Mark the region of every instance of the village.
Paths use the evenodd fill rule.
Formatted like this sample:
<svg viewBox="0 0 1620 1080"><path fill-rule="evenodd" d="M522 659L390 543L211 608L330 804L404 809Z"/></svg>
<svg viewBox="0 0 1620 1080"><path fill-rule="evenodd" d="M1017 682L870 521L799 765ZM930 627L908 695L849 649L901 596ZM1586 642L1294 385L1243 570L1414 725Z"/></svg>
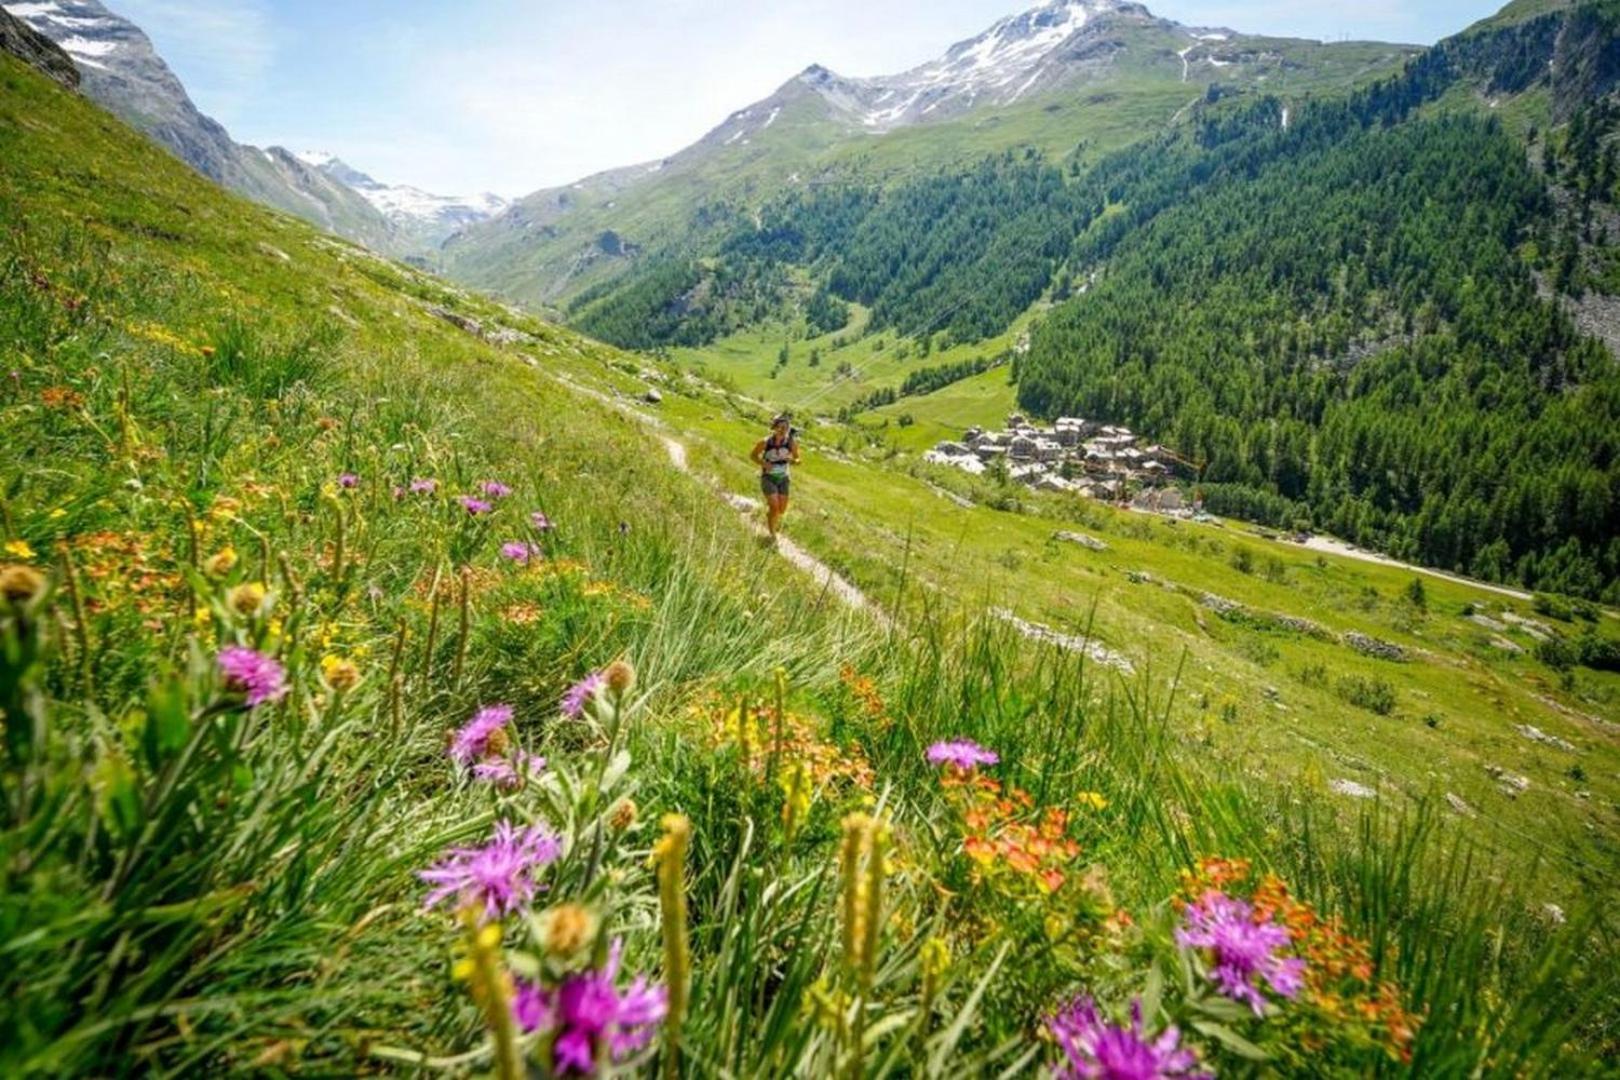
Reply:
<svg viewBox="0 0 1620 1080"><path fill-rule="evenodd" d="M924 460L980 475L1004 470L1008 479L1043 491L1068 492L1111 502L1127 502L1135 508L1180 516L1193 516L1199 510L1174 481L1180 474L1196 480L1197 467L1163 445L1138 446L1142 439L1127 428L1074 417L1059 417L1051 428L1037 427L1019 412L1008 414L1005 429L968 428L960 441L944 440L925 453Z"/></svg>

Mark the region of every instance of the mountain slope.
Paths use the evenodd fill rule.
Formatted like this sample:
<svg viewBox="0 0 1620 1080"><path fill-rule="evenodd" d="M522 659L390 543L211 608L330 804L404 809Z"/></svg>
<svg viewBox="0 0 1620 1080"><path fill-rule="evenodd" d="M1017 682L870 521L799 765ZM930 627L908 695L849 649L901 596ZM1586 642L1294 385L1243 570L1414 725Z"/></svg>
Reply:
<svg viewBox="0 0 1620 1080"><path fill-rule="evenodd" d="M180 82L138 26L108 10L99 0L29 0L4 4L7 10L62 46L80 69L84 93L160 143L199 172L224 186L378 250L389 251L393 233L386 218L352 190L334 182L280 149L264 150L236 143L220 124L198 111Z"/></svg>
<svg viewBox="0 0 1620 1080"><path fill-rule="evenodd" d="M636 254L687 247L703 232L708 211L717 207L745 212L785 193L833 180L861 179L881 183L1015 147L1033 147L1056 159L1079 149L1084 161L1157 130L1216 84L1229 89L1270 85L1299 93L1355 84L1390 70L1414 49L1369 43L1325 44L1184 27L1155 16L1138 4L1099 0L1059 0L998 22L984 33L950 48L939 60L895 76L853 80L813 65L761 101L737 111L693 145L662 161L619 169L521 199L506 213L453 239L445 251L445 269L454 276L524 301L556 303L627 270Z"/></svg>

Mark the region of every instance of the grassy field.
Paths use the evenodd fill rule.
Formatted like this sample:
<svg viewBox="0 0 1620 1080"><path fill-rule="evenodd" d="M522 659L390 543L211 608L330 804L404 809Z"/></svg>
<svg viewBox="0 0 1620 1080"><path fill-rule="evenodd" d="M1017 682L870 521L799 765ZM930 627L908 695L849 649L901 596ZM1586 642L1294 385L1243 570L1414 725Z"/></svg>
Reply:
<svg viewBox="0 0 1620 1080"><path fill-rule="evenodd" d="M1534 658L1539 634L1576 635L1588 624L1560 622L1497 592L1423 575L1421 608L1410 599L1413 572L1311 551L1232 522L1205 525L1124 511L1086 499L999 488L949 470L921 465L909 451L852 442L835 427L809 431L810 464L799 473L795 533L880 599L903 606L999 607L1069 634L1084 633L1130 660L1156 691L1177 683L1176 727L1192 753L1216 755L1269 782L1325 789L1334 780L1351 780L1397 801L1459 797L1467 808L1450 813L1461 829L1518 862L1542 861L1547 900L1561 902L1589 888L1613 888L1620 870L1616 809L1620 802L1620 677L1580 668L1566 675ZM737 491L750 487L743 452L764 415L746 404L676 397L664 413L675 428L703 432L710 467ZM974 423L993 418L972 413L979 385L989 414L1006 374L990 372L929 397L950 394ZM1377 659L1345 642L1350 633L1399 646L1403 660ZM1108 544L1104 552L1053 539L1061 530L1078 530ZM1531 779L1528 791L1510 794L1492 767ZM1572 751L1524 735L1526 727L1569 742ZM900 441L929 428L923 422L891 430ZM941 496L943 489L979 504L968 510ZM1607 637L1620 631L1611 617L1592 628ZM908 407L927 416L925 397Z"/></svg>
<svg viewBox="0 0 1620 1080"><path fill-rule="evenodd" d="M892 625L849 611L753 538L708 482L744 492L760 407L669 371L658 421L688 445L694 476L673 468L649 424L563 384L639 393L645 363L378 258L222 193L103 113L0 57L0 549L0 792L0 1071L7 1075L477 1073L653 1071L699 1076L1030 1074L1087 1055L1050 1034L1090 1022L1082 994L1118 1024L1136 1000L1151 1034L1173 1023L1204 1068L1226 1075L1600 1075L1614 1049L1614 962L1602 900L1615 792L1611 734L1558 708L1613 712L1613 684L1579 670L1564 684L1527 658L1496 657L1459 618L1463 602L1499 615L1494 598L1434 582L1421 614L1400 607L1409 575L1081 507L1107 553L1048 544L1060 517L955 508L855 433L837 457L813 429L794 533L894 612ZM1222 990L1204 924L1226 909L1267 939L1267 967ZM1067 628L1086 625L1134 666L1131 676L1025 640L987 605ZM1374 661L1325 639L1259 627L1265 612L1305 612L1330 635L1353 628L1406 647L1407 662ZM930 744L963 738L995 749L998 763L943 767L924 758ZM1345 704L1336 689L1351 674L1394 689L1388 717ZM1406 790L1452 789L1477 809L1467 832ZM1479 780L1481 760L1525 772L1531 787L1514 801ZM1322 786L1353 774L1388 797L1351 803ZM1558 852L1540 866L1496 830L1511 826ZM1575 750L1528 743L1506 721L1524 716ZM1208 590L1245 606L1221 617L1182 590ZM589 990L607 1013L547 1006Z"/></svg>

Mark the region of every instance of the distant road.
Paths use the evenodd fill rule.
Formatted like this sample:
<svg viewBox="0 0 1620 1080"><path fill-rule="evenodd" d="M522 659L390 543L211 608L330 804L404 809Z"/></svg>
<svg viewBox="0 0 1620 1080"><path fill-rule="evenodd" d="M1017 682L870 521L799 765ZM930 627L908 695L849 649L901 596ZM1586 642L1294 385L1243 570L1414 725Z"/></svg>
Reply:
<svg viewBox="0 0 1620 1080"><path fill-rule="evenodd" d="M1343 556L1368 562L1404 569L1525 601L1533 599L1530 593L1430 568L1410 564L1373 552L1358 548L1339 540L1327 536L1313 535L1299 545L1310 549Z"/></svg>

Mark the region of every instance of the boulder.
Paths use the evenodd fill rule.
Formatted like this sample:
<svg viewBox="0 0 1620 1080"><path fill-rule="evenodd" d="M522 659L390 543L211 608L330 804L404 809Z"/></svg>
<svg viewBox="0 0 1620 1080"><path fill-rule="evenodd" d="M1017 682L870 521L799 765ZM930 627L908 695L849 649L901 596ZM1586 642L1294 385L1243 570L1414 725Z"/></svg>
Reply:
<svg viewBox="0 0 1620 1080"><path fill-rule="evenodd" d="M1059 531L1054 534L1054 539L1061 541L1078 544L1090 550L1100 552L1109 550L1109 544L1097 538L1084 533L1069 531Z"/></svg>

